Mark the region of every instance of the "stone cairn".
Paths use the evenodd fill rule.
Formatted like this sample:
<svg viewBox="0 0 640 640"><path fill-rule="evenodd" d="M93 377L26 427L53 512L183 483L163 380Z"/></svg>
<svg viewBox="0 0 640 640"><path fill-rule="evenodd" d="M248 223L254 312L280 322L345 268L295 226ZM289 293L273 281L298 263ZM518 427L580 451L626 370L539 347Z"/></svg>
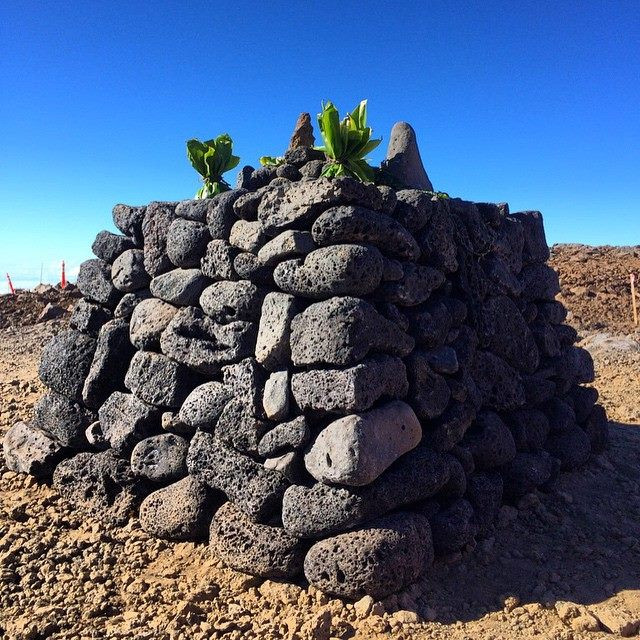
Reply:
<svg viewBox="0 0 640 640"><path fill-rule="evenodd" d="M455 553L489 532L500 506L551 484L561 470L576 469L607 444L607 420L593 387L594 371L589 353L576 347L576 330L563 323L567 312L557 300L558 276L546 263L549 256L540 212L509 213L507 204L474 203L435 195L422 165L412 128L401 122L394 127L387 156L379 175L394 187L320 177L326 157L314 149L309 119L304 117L281 166L242 169L236 188L211 199L115 206L112 219L122 235L100 231L91 249L97 257L81 264L77 285L82 295L66 328L44 347L39 374L48 391L37 403L31 423L15 423L3 442L8 468L51 479L61 496L108 521L121 525L137 513L146 532L173 540L207 539L218 557L235 569L264 577L293 580L303 576L320 590L343 597L385 597L425 575L435 555Z"/></svg>

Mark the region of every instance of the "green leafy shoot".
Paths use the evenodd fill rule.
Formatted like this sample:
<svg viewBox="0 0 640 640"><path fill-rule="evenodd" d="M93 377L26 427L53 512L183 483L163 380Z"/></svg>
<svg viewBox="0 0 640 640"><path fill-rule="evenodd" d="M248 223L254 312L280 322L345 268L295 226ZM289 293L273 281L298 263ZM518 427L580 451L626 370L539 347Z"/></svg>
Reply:
<svg viewBox="0 0 640 640"><path fill-rule="evenodd" d="M325 144L317 149L324 151L330 161L321 174L327 177L349 176L354 177L364 182L372 182L375 174L366 159L366 155L380 144L381 139L371 139L372 129L366 126L367 116L367 100L362 100L358 106L340 122L338 109L330 101L322 104L322 111L317 117L320 131Z"/></svg>
<svg viewBox="0 0 640 640"><path fill-rule="evenodd" d="M426 190L425 193L429 194L432 198L435 197L442 200L448 199L450 198L449 194L445 192L435 191L430 191Z"/></svg>
<svg viewBox="0 0 640 640"><path fill-rule="evenodd" d="M285 160L283 156L274 157L272 156L263 156L259 158L260 165L265 166L278 166L284 164Z"/></svg>
<svg viewBox="0 0 640 640"><path fill-rule="evenodd" d="M213 139L202 142L196 139L187 140L187 156L192 166L202 177L203 185L195 195L195 199L206 199L230 189L230 185L221 176L238 165L240 157L232 155L232 138L227 134L223 134Z"/></svg>

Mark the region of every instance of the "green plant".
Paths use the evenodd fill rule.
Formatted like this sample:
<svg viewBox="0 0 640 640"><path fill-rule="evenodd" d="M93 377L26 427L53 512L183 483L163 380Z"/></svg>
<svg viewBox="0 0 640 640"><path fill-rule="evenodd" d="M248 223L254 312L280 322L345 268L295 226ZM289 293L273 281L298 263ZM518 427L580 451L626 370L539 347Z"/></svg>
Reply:
<svg viewBox="0 0 640 640"><path fill-rule="evenodd" d="M221 176L238 165L240 158L232 154L232 138L227 134L223 134L213 139L202 142L196 139L187 140L187 155L192 166L202 177L204 184L195 195L196 199L210 198L219 193L229 190L230 186Z"/></svg>
<svg viewBox="0 0 640 640"><path fill-rule="evenodd" d="M426 190L425 193L429 194L430 196L435 197L442 200L448 199L450 198L449 194L445 192L435 191L430 191Z"/></svg>
<svg viewBox="0 0 640 640"><path fill-rule="evenodd" d="M275 157L271 156L263 156L259 158L260 165L265 166L278 166L284 164L285 158L282 156Z"/></svg>
<svg viewBox="0 0 640 640"><path fill-rule="evenodd" d="M366 126L367 114L367 100L362 100L358 106L340 122L338 111L332 102L323 103L321 113L317 116L318 122L324 145L318 149L324 151L330 161L322 172L322 176L333 177L346 175L358 178L363 182L372 182L374 178L374 172L364 157L381 143L381 139L371 139L372 129Z"/></svg>

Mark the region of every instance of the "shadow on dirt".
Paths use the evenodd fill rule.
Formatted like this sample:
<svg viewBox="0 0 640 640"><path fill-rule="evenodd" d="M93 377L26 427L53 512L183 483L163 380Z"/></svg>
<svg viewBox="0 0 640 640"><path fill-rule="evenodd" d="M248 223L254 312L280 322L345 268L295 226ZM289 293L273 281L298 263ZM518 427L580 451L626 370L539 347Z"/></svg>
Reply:
<svg viewBox="0 0 640 640"><path fill-rule="evenodd" d="M561 600L586 605L601 602L625 589L640 589L640 426L611 422L610 427L610 445L608 450L595 458L583 469L562 475L551 493L527 496L516 508L503 508L495 537L479 542L478 547L463 557L437 562L429 577L420 584L419 595L414 591L417 611L424 615L424 609L430 608L438 621L445 622L473 620L503 608L505 596L516 596L521 604L536 602L551 605Z"/></svg>

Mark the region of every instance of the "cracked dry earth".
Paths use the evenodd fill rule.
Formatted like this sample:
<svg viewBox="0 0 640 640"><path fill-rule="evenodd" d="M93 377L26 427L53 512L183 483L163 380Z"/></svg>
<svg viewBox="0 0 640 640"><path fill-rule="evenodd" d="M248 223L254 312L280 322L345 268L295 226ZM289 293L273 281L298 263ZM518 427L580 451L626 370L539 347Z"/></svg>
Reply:
<svg viewBox="0 0 640 640"><path fill-rule="evenodd" d="M169 543L148 537L134 519L126 528L112 529L71 509L49 488L30 477L9 472L2 461L0 469L0 638L27 639L134 638L138 639L273 638L327 640L331 638L413 638L494 640L506 638L596 639L639 634L640 630L640 343L633 337L595 333L582 335L596 362L598 387L612 423L610 448L579 472L563 474L553 493L528 495L517 507L503 507L495 533L476 547L436 563L427 579L379 604L366 598L354 604L346 604L310 588L255 579L225 568L203 544ZM0 329L0 437L15 420L26 418L42 390L37 377L38 354L49 335L63 327L59 322Z"/></svg>

